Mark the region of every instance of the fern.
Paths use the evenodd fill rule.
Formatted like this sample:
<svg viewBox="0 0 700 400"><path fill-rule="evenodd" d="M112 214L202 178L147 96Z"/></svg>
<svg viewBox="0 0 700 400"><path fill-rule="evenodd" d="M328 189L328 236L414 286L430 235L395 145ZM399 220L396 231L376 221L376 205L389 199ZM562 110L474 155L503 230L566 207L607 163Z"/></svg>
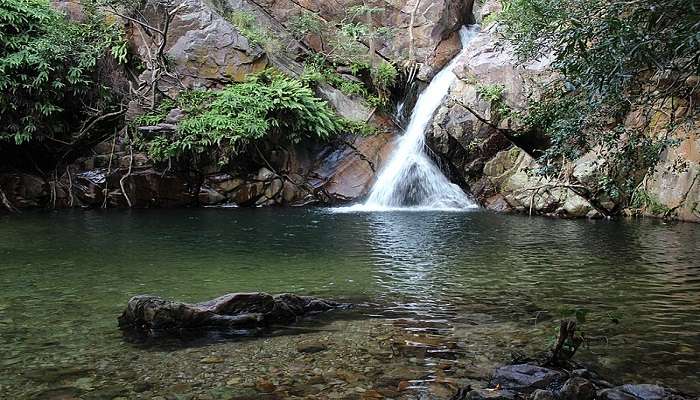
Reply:
<svg viewBox="0 0 700 400"><path fill-rule="evenodd" d="M177 99L176 104L187 114L179 124L176 133L170 137L162 135L150 138L140 138L143 146L152 158L161 160L190 153L202 153L218 148L228 152L236 153L243 149L246 145L266 138L272 135L277 135L292 143L296 143L306 138L326 140L349 126L345 121L338 117L326 103L315 96L313 90L298 80L268 70L252 76L245 83L233 84L217 92L186 92ZM163 116L163 110L159 110L159 114Z"/></svg>

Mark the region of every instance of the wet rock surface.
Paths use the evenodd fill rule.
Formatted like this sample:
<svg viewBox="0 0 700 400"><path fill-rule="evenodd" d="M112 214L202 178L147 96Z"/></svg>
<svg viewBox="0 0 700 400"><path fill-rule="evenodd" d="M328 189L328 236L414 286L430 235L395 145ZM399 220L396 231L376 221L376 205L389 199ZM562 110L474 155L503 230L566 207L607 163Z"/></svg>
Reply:
<svg viewBox="0 0 700 400"><path fill-rule="evenodd" d="M477 390L473 390L468 392L465 397L466 400L515 400L518 396L516 392L508 390L492 389L481 389Z"/></svg>
<svg viewBox="0 0 700 400"><path fill-rule="evenodd" d="M343 307L341 304L316 298L289 294L284 294L273 296L266 293L234 293L225 295L204 303L189 304L166 300L155 296L140 295L130 299L124 312L118 319L119 328L129 335L145 338L168 336L179 336L210 331L218 331L241 335L253 335L274 324L287 324L296 322L301 317ZM217 363L210 358L207 363Z"/></svg>
<svg viewBox="0 0 700 400"><path fill-rule="evenodd" d="M544 389L556 383L564 378L564 375L560 372L529 364L518 364L500 367L496 370L492 379L492 384L500 386L507 389L522 391L532 391L536 389Z"/></svg>
<svg viewBox="0 0 700 400"><path fill-rule="evenodd" d="M383 10L375 17L384 26L398 33L378 38L375 43L377 53L386 59L401 60L410 52L420 67L419 78L427 81L448 62L450 58L459 52L460 46L458 38L455 34L468 19L474 0L446 0L426 1L404 0L388 2L381 0L370 0L363 3L368 7L373 7ZM359 3L352 0L329 1L318 0L292 1L288 0L257 0L253 2L266 11L275 23L288 28L293 24L296 17L305 12L311 12L332 23L340 23L347 15L347 10ZM320 38L316 35L308 35L304 40L308 47L318 50L331 38ZM236 0L229 3L247 3L240 0Z"/></svg>
<svg viewBox="0 0 700 400"><path fill-rule="evenodd" d="M494 372L488 388L471 390L463 394L458 393L453 399L477 400L488 399L508 400L515 399L544 400L656 400L666 399L673 400L691 399L692 397L682 395L671 389L651 384L627 384L609 389L609 383L597 377L597 375L585 369L572 370L552 369L530 364L516 364L498 367ZM590 380L577 375L588 375Z"/></svg>

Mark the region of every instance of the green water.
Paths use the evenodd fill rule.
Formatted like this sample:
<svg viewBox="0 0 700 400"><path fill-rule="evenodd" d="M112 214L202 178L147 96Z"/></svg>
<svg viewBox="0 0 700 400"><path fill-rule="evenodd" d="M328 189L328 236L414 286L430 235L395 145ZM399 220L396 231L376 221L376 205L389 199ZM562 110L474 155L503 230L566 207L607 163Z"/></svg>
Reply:
<svg viewBox="0 0 700 400"><path fill-rule="evenodd" d="M667 224L657 221L574 221L499 215L483 212L457 213L381 213L337 214L321 209L273 209L267 210L203 209L169 211L81 211L0 216L0 388L14 396L29 396L38 386L51 387L52 382L43 382L30 372L75 365L120 372L145 351L124 342L116 326L116 318L131 295L147 293L185 301L203 301L228 292L245 291L292 292L370 304L367 319L392 321L398 318L432 321L451 336L459 336L463 327L505 322L533 348L547 343L562 305L589 309L585 330L588 335L607 339L594 342L578 356L619 382L632 380L667 384L700 393L700 226L691 224Z"/></svg>

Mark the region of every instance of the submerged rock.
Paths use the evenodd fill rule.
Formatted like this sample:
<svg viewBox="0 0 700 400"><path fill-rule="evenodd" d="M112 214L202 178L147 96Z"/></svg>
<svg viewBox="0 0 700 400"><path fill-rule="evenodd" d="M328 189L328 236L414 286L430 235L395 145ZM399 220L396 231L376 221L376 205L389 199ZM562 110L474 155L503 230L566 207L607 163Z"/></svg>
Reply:
<svg viewBox="0 0 700 400"><path fill-rule="evenodd" d="M465 399L468 400L515 400L517 395L515 392L507 390L491 389L477 389L471 391L466 394Z"/></svg>
<svg viewBox="0 0 700 400"><path fill-rule="evenodd" d="M510 365L501 367L496 370L492 379L492 384L499 385L504 388L509 389L526 392L531 392L537 389L543 389L558 381L562 380L565 376L563 373L534 365L526 364L518 364L516 365Z"/></svg>
<svg viewBox="0 0 700 400"><path fill-rule="evenodd" d="M557 396L554 392L549 390L537 389L530 396L530 400L557 400Z"/></svg>
<svg viewBox="0 0 700 400"><path fill-rule="evenodd" d="M610 389L605 389L597 391L597 399L602 400L636 400L637 398L616 388Z"/></svg>
<svg viewBox="0 0 700 400"><path fill-rule="evenodd" d="M660 386L652 384L626 384L619 388L619 389L639 399L646 400L656 400L680 398L681 397L674 397L670 391Z"/></svg>
<svg viewBox="0 0 700 400"><path fill-rule="evenodd" d="M303 353L317 353L328 349L328 345L326 343L311 341L313 342L304 342L297 344L296 348L298 352Z"/></svg>
<svg viewBox="0 0 700 400"><path fill-rule="evenodd" d="M190 304L166 300L156 296L141 295L130 298L125 310L118 319L119 328L126 333L146 338L165 336L186 336L200 332L217 331L234 334L249 335L258 333L263 329L274 324L287 324L296 322L301 317L343 307L341 304L312 297L283 294L274 296L266 293L232 293L204 303Z"/></svg>
<svg viewBox="0 0 700 400"><path fill-rule="evenodd" d="M560 391L560 397L573 400L592 400L596 394L595 388L591 382L581 377L573 377L566 381Z"/></svg>

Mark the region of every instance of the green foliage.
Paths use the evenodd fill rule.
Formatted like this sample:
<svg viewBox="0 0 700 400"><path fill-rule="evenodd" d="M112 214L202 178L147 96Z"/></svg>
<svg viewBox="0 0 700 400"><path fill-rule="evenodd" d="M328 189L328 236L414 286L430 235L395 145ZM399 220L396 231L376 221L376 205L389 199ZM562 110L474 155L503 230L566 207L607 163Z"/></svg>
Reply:
<svg viewBox="0 0 700 400"><path fill-rule="evenodd" d="M315 84L324 82L338 89L345 94L349 96L355 96L368 97L368 91L363 83L345 78L336 71L334 65L324 65L322 59L319 64L319 59L313 59L305 63L304 71L301 77L302 81L308 84Z"/></svg>
<svg viewBox="0 0 700 400"><path fill-rule="evenodd" d="M319 83L325 82L325 76L323 72L319 69L313 65L305 64L303 72L301 76L300 75L300 80L306 84L311 86L315 85Z"/></svg>
<svg viewBox="0 0 700 400"><path fill-rule="evenodd" d="M308 34L320 35L324 32L325 22L313 12L305 11L299 15L290 19L289 28L298 41Z"/></svg>
<svg viewBox="0 0 700 400"><path fill-rule="evenodd" d="M478 84L476 87L476 91L479 96L490 103L494 112L496 113L498 118L504 118L511 114L511 109L504 100L505 86L494 84Z"/></svg>
<svg viewBox="0 0 700 400"><path fill-rule="evenodd" d="M671 70L691 72L698 70L700 57L700 38L697 34L700 23L700 3L683 0L641 0L632 2L625 0L509 0L501 16L506 25L506 34L511 38L517 53L523 59L531 59L554 53L555 65L574 85L603 96L621 91L644 70L658 71Z"/></svg>
<svg viewBox="0 0 700 400"><path fill-rule="evenodd" d="M644 209L650 213L654 215L666 215L670 210L669 208L660 203L658 199L647 191L643 189L637 189L634 194L631 202L631 206L638 209Z"/></svg>
<svg viewBox="0 0 700 400"><path fill-rule="evenodd" d="M385 9L381 7L374 7L370 5L362 4L360 5L351 6L348 10L349 13L348 18L352 20L359 18L364 18L382 13Z"/></svg>
<svg viewBox="0 0 700 400"><path fill-rule="evenodd" d="M315 35L321 37L323 41L323 48L321 52L327 62L333 64L338 64L352 66L354 75L363 69L368 69L373 55L368 53L365 43L377 40L388 40L396 34L396 30L390 27L376 26L373 19L383 13L385 8L362 5L357 5L348 8L343 17L337 24L329 23L314 13L305 11L296 16L291 18L288 26L294 37L300 40L309 35Z"/></svg>
<svg viewBox="0 0 700 400"><path fill-rule="evenodd" d="M496 12L487 15L481 22L481 26L486 27L487 27L496 22L500 20L500 13Z"/></svg>
<svg viewBox="0 0 700 400"><path fill-rule="evenodd" d="M357 76L362 72L366 70L370 70L371 68L370 64L361 60L355 60L350 63L350 69L352 74L356 76Z"/></svg>
<svg viewBox="0 0 700 400"><path fill-rule="evenodd" d="M375 108L379 108L384 107L387 103L386 99L376 95L371 95L366 98L367 103L370 107Z"/></svg>
<svg viewBox="0 0 700 400"><path fill-rule="evenodd" d="M504 0L504 10L499 16L506 36L522 61L550 57L561 78L548 89L541 100L530 103L528 110L522 117L529 131L543 133L552 143L539 159L543 173L555 175L566 162L594 149L602 156L602 162L598 166L598 185L590 188L592 193L604 194L623 203L628 201L641 176L639 172L655 166L662 149L670 143L665 137L651 138L644 129L628 129L623 123L625 117L632 109L651 109L668 100L692 96L692 89L683 84L687 78L700 72L700 3L683 0L641 0L632 2L625 0ZM655 129L671 131L683 122L670 117L668 126ZM691 121L698 111L696 106L684 117Z"/></svg>
<svg viewBox="0 0 700 400"><path fill-rule="evenodd" d="M191 92L180 96L175 103L187 114L180 122L176 134L171 137L162 135L150 138L140 138L143 145L153 159L161 160L186 154L197 154L216 149L229 153L238 152L248 144L272 136L278 136L289 142L295 143L305 138L326 139L347 127L346 123L334 114L326 103L316 97L311 89L299 81L268 70L250 77L248 81L238 84L233 84L218 92Z"/></svg>
<svg viewBox="0 0 700 400"><path fill-rule="evenodd" d="M74 128L86 103L99 103L101 99L94 92L94 74L98 67L98 61L109 52L120 62L126 62L126 45L121 32L117 27L107 24L100 14L84 4L85 21L80 23L70 21L51 7L48 0L0 0L0 97L0 140L10 140L18 144L46 136L54 137L68 134Z"/></svg>
<svg viewBox="0 0 700 400"><path fill-rule="evenodd" d="M480 84L476 86L476 91L479 96L492 103L497 102L502 100L505 90L505 85L489 84Z"/></svg>
<svg viewBox="0 0 700 400"><path fill-rule="evenodd" d="M226 14L226 19L234 25L242 35L246 37L251 44L263 47L269 51L276 51L280 46L279 42L275 39L263 28L259 24L254 14L244 11L234 11Z"/></svg>
<svg viewBox="0 0 700 400"><path fill-rule="evenodd" d="M377 67L373 69L372 74L373 81L375 85L381 90L387 91L393 86L395 85L398 76L398 72L394 65L390 63L386 62L381 62Z"/></svg>
<svg viewBox="0 0 700 400"><path fill-rule="evenodd" d="M342 119L341 121L342 131L349 134L361 136L369 136L376 135L378 132L377 128L364 122L358 121L351 121L347 119Z"/></svg>
<svg viewBox="0 0 700 400"><path fill-rule="evenodd" d="M322 39L323 44L318 54L314 53L307 56L303 81L311 83L325 82L337 88L346 94L362 96L371 105L384 106L388 104L388 96L398 77L398 72L393 64L386 62L377 62L374 52L376 41L390 39L396 33L394 28L377 26L375 20L384 12L384 8L362 4L349 7L344 16L337 24L331 24L321 18L316 14L306 11L290 20L290 29L298 40L314 34ZM347 79L336 72L337 66L348 66L351 74L360 80Z"/></svg>
<svg viewBox="0 0 700 400"><path fill-rule="evenodd" d="M164 99L158 106L155 110L139 116L134 119L133 125L138 126L152 126L163 122L170 111L176 106L175 102L169 99Z"/></svg>

